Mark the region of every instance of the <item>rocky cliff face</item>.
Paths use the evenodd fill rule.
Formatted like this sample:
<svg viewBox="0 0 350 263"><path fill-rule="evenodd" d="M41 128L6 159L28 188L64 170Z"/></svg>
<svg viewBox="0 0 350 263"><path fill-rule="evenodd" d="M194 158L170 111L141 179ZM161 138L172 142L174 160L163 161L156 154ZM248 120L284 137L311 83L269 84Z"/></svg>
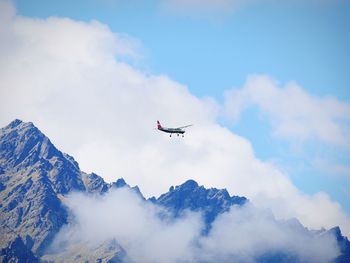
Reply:
<svg viewBox="0 0 350 263"><path fill-rule="evenodd" d="M59 198L60 194L67 193L70 189L85 190L84 186L79 176L77 164L68 159L52 145L49 139L42 134L32 123L26 123L16 120L0 130L0 165L3 173L0 175L2 187L0 194L1 227L8 237L15 236L20 236L27 247L40 254L63 224L67 223L67 214Z"/></svg>
<svg viewBox="0 0 350 263"><path fill-rule="evenodd" d="M0 249L0 257L2 262L30 262L34 263L41 262L25 244L24 244L22 239L18 236L12 240L8 243L6 247Z"/></svg>
<svg viewBox="0 0 350 263"><path fill-rule="evenodd" d="M65 194L72 190L84 191L85 187L81 179L79 167L77 163L72 157L59 151L44 134L43 134L31 123L25 123L19 120L15 120L0 131L0 164L4 172L8 174L22 173L31 174L38 172L46 175L55 190L58 194Z"/></svg>
<svg viewBox="0 0 350 263"><path fill-rule="evenodd" d="M12 241L12 248L22 240L23 244L31 251L40 256L62 226L67 223L68 214L62 202L63 197L72 191L82 191L102 193L108 190L108 185L97 174L86 174L81 172L77 162L70 156L59 151L44 134L39 131L32 123L27 123L16 120L0 130L0 210L1 216L0 225L2 237L0 246L4 247Z"/></svg>
<svg viewBox="0 0 350 263"><path fill-rule="evenodd" d="M340 250L340 256L333 262L340 263L346 263L350 262L350 241L347 239L348 238L343 236L339 227L335 227L329 230L324 233L326 235L330 235L335 236Z"/></svg>
<svg viewBox="0 0 350 263"><path fill-rule="evenodd" d="M101 177L93 173L91 174L81 173L82 179L85 186L87 192L89 193L100 194L104 193L108 191L110 187L110 185L105 182Z"/></svg>
<svg viewBox="0 0 350 263"><path fill-rule="evenodd" d="M50 244L57 233L68 221L68 212L64 204L65 196L72 192L85 192L91 194L102 194L106 192L112 187L117 187L118 183L108 184L99 176L93 173L87 174L81 171L77 162L70 156L58 150L44 134L31 123L26 123L19 120L15 120L0 130L0 245L2 262L17 260L19 262L36 262ZM121 249L115 243L112 250L109 242L97 248L97 252L84 249L86 256L91 259L93 254L98 260L98 251L110 251L104 256L112 262L119 262ZM68 253L70 259L74 258L74 249ZM80 256L77 261L83 260L85 256ZM60 257L53 257L55 261ZM136 186L134 189L140 193ZM79 251L83 249L80 246Z"/></svg>
<svg viewBox="0 0 350 263"><path fill-rule="evenodd" d="M184 210L188 209L192 211L201 211L204 215L205 223L209 225L214 221L218 214L226 212L234 205L244 205L247 201L246 197L230 196L226 189L220 189L213 188L207 189L203 186L199 186L194 180L189 180L181 185L174 187L170 187L169 192L162 195L157 199L151 199L156 203L166 207L176 216L180 215Z"/></svg>

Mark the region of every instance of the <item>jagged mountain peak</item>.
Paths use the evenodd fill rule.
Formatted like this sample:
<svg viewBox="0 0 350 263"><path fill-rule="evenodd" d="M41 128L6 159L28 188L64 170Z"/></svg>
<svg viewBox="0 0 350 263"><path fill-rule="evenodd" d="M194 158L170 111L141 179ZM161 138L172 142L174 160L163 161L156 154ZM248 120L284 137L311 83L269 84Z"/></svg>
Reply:
<svg viewBox="0 0 350 263"><path fill-rule="evenodd" d="M113 182L111 185L111 188L116 188L116 189L120 188L124 188L125 187L133 191L143 199L145 200L145 199L138 186L137 185L132 187L123 179L125 178L120 178L115 181L117 182Z"/></svg>
<svg viewBox="0 0 350 263"><path fill-rule="evenodd" d="M332 233L338 238L342 236L342 234L339 226L335 226L337 227L334 227L328 230L328 232Z"/></svg>
<svg viewBox="0 0 350 263"><path fill-rule="evenodd" d="M31 122L25 122L21 120L17 119L15 119L6 126L0 129L0 136L3 136L10 133L18 133L15 135L25 137L25 139L28 139L28 137L35 135L39 137L40 138L44 138L49 139Z"/></svg>
<svg viewBox="0 0 350 263"><path fill-rule="evenodd" d="M14 169L17 165L19 169L25 168L36 163L44 158L48 159L55 155L59 155L61 158L62 154L53 145L49 139L37 128L30 122L23 122L17 119L8 125L0 130L0 165L6 169Z"/></svg>
<svg viewBox="0 0 350 263"><path fill-rule="evenodd" d="M102 177L94 173L88 174L82 172L82 179L84 183L86 190L89 193L94 193L101 194L107 192L110 187L110 185L105 182Z"/></svg>
<svg viewBox="0 0 350 263"><path fill-rule="evenodd" d="M2 216L0 222L0 226L6 230L6 232L20 233L25 245L30 248L39 255L51 241L54 235L67 220L67 214L58 196L63 195L73 191L85 191L85 187L82 179L81 172L77 163L72 157L59 151L41 131L30 122L26 122L16 119L8 125L0 130L0 171L1 175L0 182L0 212Z"/></svg>
<svg viewBox="0 0 350 263"><path fill-rule="evenodd" d="M21 120L17 119L14 120L4 127L0 129L0 134L8 133L12 131L15 131L23 133L24 132L28 132L28 131L33 129L37 131L38 132L40 132L38 128L34 126L35 125L31 122L25 122Z"/></svg>
<svg viewBox="0 0 350 263"><path fill-rule="evenodd" d="M14 120L7 126L5 127L8 128L12 128L10 129L17 127L19 125L23 124L24 122L22 120L16 119Z"/></svg>
<svg viewBox="0 0 350 263"><path fill-rule="evenodd" d="M0 129L2 130L19 129L39 129L31 122L26 122L22 120L18 119L14 119L14 120L9 123L9 124L2 128Z"/></svg>
<svg viewBox="0 0 350 263"><path fill-rule="evenodd" d="M57 193L65 194L72 190L85 190L80 174L80 170L77 162L70 156L59 151L45 135L31 122L26 122L16 119L0 130L0 166L3 173L12 174L11 178L19 182L24 175L31 176L40 176L44 175L48 177L52 183L54 188Z"/></svg>
<svg viewBox="0 0 350 263"><path fill-rule="evenodd" d="M114 186L118 188L126 186L129 186L125 181L123 178L118 178L120 179L116 179L118 180L112 184Z"/></svg>
<svg viewBox="0 0 350 263"><path fill-rule="evenodd" d="M193 180L187 180L186 182L175 187L170 187L169 192L163 194L157 199L151 199L151 201L167 207L173 212L175 216L181 215L184 210L188 209L194 211L200 211L204 213L205 222L209 225L216 217L219 214L229 210L234 205L242 205L248 201L245 197L234 196L230 196L226 189L219 189L213 188L207 189L203 186L199 186L197 182Z"/></svg>
<svg viewBox="0 0 350 263"><path fill-rule="evenodd" d="M189 191L193 190L198 187L198 183L194 180L190 179L186 181L182 184L176 187L177 188L181 188L183 190L189 190Z"/></svg>
<svg viewBox="0 0 350 263"><path fill-rule="evenodd" d="M191 179L190 179L181 184L182 185L172 186L170 187L168 192L160 196L157 200L162 199L170 195L177 195L181 194L184 197L190 197L190 196L198 194L203 195L210 199L223 199L227 200L232 199L232 198L236 200L238 196L233 196L231 197L226 189L209 188L207 189L203 186L199 186L199 185L195 180ZM242 197L242 204L248 200L244 197Z"/></svg>

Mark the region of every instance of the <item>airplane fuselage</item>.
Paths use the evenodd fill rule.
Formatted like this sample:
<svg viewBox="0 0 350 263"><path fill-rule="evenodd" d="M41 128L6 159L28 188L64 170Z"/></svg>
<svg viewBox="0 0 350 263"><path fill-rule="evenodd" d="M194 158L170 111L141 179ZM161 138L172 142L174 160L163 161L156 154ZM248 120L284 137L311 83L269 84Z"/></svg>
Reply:
<svg viewBox="0 0 350 263"><path fill-rule="evenodd" d="M158 128L158 130L168 133L184 134L185 132L185 130L174 128L170 128L160 127L162 128Z"/></svg>
<svg viewBox="0 0 350 263"><path fill-rule="evenodd" d="M184 129L193 125L188 125L180 127L174 128L168 128L161 126L161 125L159 121L157 121L157 129L161 131L166 133L170 133L170 138L172 135L173 134L177 134L179 136L181 133L183 138L184 136L185 131Z"/></svg>

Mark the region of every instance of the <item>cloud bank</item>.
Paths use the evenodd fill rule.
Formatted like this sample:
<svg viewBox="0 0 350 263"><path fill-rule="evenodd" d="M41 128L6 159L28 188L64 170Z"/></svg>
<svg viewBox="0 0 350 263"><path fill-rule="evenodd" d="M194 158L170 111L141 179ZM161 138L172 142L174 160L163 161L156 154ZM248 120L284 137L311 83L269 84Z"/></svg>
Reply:
<svg viewBox="0 0 350 263"><path fill-rule="evenodd" d="M194 246L193 242L199 236L202 224L198 214L190 214L181 218L180 220L161 220L159 214L164 211L160 208L150 203L146 203L136 193L124 188L109 192L104 196L85 196L81 194L74 194L67 199L67 204L74 217L74 223L63 228L58 234L53 243L53 247L55 251L60 251L60 246L64 244L66 250L78 243L84 243L93 248L107 240L115 239L127 252L128 256L135 262L179 262L183 259L189 261L193 261L193 256L191 252Z"/></svg>
<svg viewBox="0 0 350 263"><path fill-rule="evenodd" d="M0 96L2 100L0 107L0 122L3 127L15 118L34 122L54 143L58 148L76 157L85 172L95 171L109 181L122 177L132 184L140 186L146 196L165 192L170 185L178 185L190 178L208 187L227 188L231 194L244 195L258 206L271 208L278 218L297 217L304 225L313 228L341 226L345 233L350 232L350 220L338 203L331 200L327 194L304 195L294 186L287 175L271 164L260 160L256 157L249 141L215 122L222 107L210 98L200 98L193 96L185 86L163 75L148 75L124 62L127 55L130 59L138 55L130 38L113 33L107 26L96 21L82 22L66 18L51 17L46 19L38 19L16 16L14 8L2 0L0 38ZM166 126L180 126L190 123L195 124L184 138L171 138L153 129L158 118Z"/></svg>
<svg viewBox="0 0 350 263"><path fill-rule="evenodd" d="M104 241L114 239L125 250L127 255L132 262L232 262L233 257L237 262L254 262L264 256L283 251L288 254L288 258L298 259L302 262L330 262L339 252L335 241L335 237L328 235L313 237L298 223L293 221L283 222L277 222L269 212L259 210L249 205L240 208L234 207L229 211L219 216L213 225L212 229L207 236L200 235L204 225L200 213L186 212L182 217L175 219L160 219L159 212L165 213L163 209L151 203L146 203L134 192L125 188L114 190L101 197L74 194L68 197L66 202L74 218L73 222L61 230L52 245L56 253L61 251L63 243L66 251L78 243L88 244L92 249Z"/></svg>
<svg viewBox="0 0 350 263"><path fill-rule="evenodd" d="M237 120L242 112L250 107L256 107L271 121L274 131L274 135L285 138L291 138L297 140L315 139L332 145L349 149L350 147L350 125L350 103L345 102L341 102L332 97L319 98L310 95L303 90L300 86L295 83L289 83L282 88L276 81L267 76L259 76L251 76L247 81L243 88L227 91L225 95L226 100L225 105L226 114L232 119Z"/></svg>

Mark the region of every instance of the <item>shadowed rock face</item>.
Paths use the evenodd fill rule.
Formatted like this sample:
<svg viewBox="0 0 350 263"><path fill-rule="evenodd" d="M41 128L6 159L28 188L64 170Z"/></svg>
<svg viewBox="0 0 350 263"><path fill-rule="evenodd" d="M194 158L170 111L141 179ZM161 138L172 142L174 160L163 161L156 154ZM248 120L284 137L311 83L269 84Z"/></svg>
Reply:
<svg viewBox="0 0 350 263"><path fill-rule="evenodd" d="M28 262L35 263L40 262L39 260L25 244L24 244L22 239L18 236L14 239L15 240L9 242L9 243L5 248L1 249L0 250L0 258L1 262Z"/></svg>
<svg viewBox="0 0 350 263"><path fill-rule="evenodd" d="M189 180L181 185L175 187L170 187L169 192L162 195L157 199L152 201L170 209L170 210L176 216L180 215L184 210L188 209L192 211L200 211L204 213L205 223L208 225L213 222L218 214L228 211L233 205L244 205L247 201L246 197L230 196L226 189L219 189L213 188L207 189L202 186L200 186L193 180Z"/></svg>
<svg viewBox="0 0 350 263"><path fill-rule="evenodd" d="M67 213L58 197L58 194L64 194L74 189L80 191L85 189L80 177L78 165L55 148L48 138L44 135L31 123L26 123L16 120L0 130L0 164L2 172L0 179L2 186L0 194L1 202L0 208L1 216L0 226L10 235L18 235L22 237L26 246L35 252L40 254L49 243L62 225L67 222Z"/></svg>
<svg viewBox="0 0 350 263"><path fill-rule="evenodd" d="M25 255L30 256L30 254L18 254L24 247L30 252L40 256L48 246L62 226L67 223L68 213L63 202L66 195L73 191L102 194L112 187L96 174L87 174L80 171L78 164L72 157L59 151L44 134L31 123L27 123L16 120L0 130L0 246L2 253L2 261L7 262L6 255L12 255L12 259L21 258Z"/></svg>
<svg viewBox="0 0 350 263"><path fill-rule="evenodd" d="M90 174L82 173L82 179L86 188L86 191L89 193L96 193L100 194L104 193L108 191L110 187L110 185L106 183L105 182L101 177L93 173Z"/></svg>
<svg viewBox="0 0 350 263"><path fill-rule="evenodd" d="M340 263L346 263L350 262L350 241L346 238L348 237L343 236L339 227L335 227L329 230L324 233L326 235L330 235L335 236L340 250L341 255L333 262Z"/></svg>
<svg viewBox="0 0 350 263"><path fill-rule="evenodd" d="M25 123L19 120L15 120L5 127L0 130L0 165L4 173L9 174L22 173L24 172L27 176L36 173L47 176L51 183L55 191L59 194L65 194L73 190L80 191L84 191L85 187L81 179L79 167L73 158L59 151L44 134L43 134L31 123Z"/></svg>

